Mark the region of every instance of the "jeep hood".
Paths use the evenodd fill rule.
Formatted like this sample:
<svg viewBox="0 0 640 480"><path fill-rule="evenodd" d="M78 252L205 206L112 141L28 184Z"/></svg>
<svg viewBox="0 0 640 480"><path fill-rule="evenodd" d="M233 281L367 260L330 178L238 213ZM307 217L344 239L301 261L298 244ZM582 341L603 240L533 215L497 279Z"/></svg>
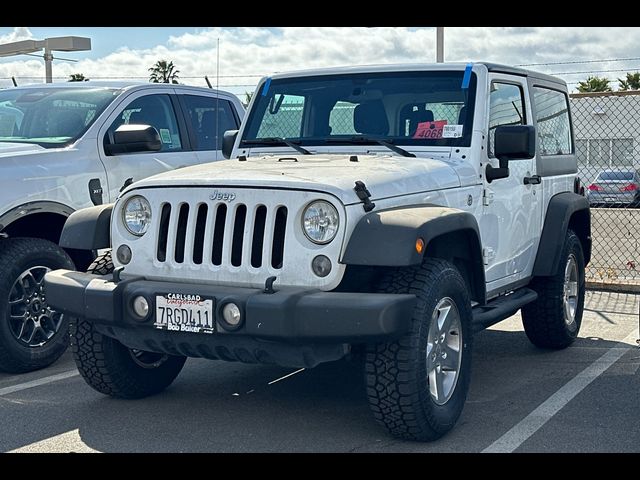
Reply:
<svg viewBox="0 0 640 480"><path fill-rule="evenodd" d="M245 162L234 159L189 167L164 173L136 182L130 189L155 186L174 187L178 186L227 187L231 189L236 186L255 187L268 187L315 190L331 193L337 197L346 205L359 202L353 188L357 180L363 181L372 195L372 201L389 197L459 187L461 181L452 166L445 161L427 158L417 158L388 155L357 155L357 161L351 161L349 155L318 154L314 155L273 155L258 157L249 157Z"/></svg>
<svg viewBox="0 0 640 480"><path fill-rule="evenodd" d="M47 149L36 144L27 143L11 142L0 142L0 158L11 156L17 153L41 152Z"/></svg>

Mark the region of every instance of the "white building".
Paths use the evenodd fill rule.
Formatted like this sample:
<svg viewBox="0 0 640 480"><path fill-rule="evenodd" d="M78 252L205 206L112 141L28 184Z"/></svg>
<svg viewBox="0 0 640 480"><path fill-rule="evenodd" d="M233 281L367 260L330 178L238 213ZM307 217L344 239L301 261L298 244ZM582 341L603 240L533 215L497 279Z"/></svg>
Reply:
<svg viewBox="0 0 640 480"><path fill-rule="evenodd" d="M640 169L640 91L624 91L620 92L584 93L570 95L576 145L576 152L579 164L579 173L584 183L591 182L600 171L607 169L631 168Z"/></svg>

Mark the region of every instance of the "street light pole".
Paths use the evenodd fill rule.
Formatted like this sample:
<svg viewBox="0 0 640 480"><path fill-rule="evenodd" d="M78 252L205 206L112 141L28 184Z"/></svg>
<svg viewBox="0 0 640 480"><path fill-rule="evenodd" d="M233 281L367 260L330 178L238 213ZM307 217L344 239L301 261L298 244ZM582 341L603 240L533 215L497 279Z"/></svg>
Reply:
<svg viewBox="0 0 640 480"><path fill-rule="evenodd" d="M45 66L45 75L46 83L52 83L52 67L53 55L48 47L49 46L45 46L44 51L44 55L43 55Z"/></svg>
<svg viewBox="0 0 640 480"><path fill-rule="evenodd" d="M444 27L436 27L436 63L444 63Z"/></svg>
<svg viewBox="0 0 640 480"><path fill-rule="evenodd" d="M31 54L39 51L44 50L45 74L46 83L52 83L52 63L54 58L52 52L55 51L63 51L67 52L76 51L87 51L91 50L91 39L86 37L66 36L61 37L52 37L41 40L25 40L4 44L0 44L0 57L4 57L25 54Z"/></svg>

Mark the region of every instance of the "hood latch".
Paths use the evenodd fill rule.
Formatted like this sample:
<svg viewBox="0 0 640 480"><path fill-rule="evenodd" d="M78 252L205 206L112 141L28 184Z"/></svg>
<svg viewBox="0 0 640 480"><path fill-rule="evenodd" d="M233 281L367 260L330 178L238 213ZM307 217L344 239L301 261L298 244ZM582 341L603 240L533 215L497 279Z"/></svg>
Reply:
<svg viewBox="0 0 640 480"><path fill-rule="evenodd" d="M371 202L370 198L371 194L364 183L364 182L360 181L356 181L355 184L354 190L356 194L363 204L363 208L365 212L371 212L375 207L375 203Z"/></svg>

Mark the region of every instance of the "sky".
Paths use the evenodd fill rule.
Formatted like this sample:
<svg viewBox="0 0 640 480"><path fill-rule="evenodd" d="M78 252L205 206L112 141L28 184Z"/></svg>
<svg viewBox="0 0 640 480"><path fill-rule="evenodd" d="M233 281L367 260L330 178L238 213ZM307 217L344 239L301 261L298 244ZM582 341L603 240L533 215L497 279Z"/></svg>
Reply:
<svg viewBox="0 0 640 480"><path fill-rule="evenodd" d="M435 62L435 27L235 27L231 28L123 27L0 27L0 44L14 41L67 35L86 36L92 39L92 50L88 52L56 52L53 68L54 81L66 81L71 73L82 73L92 80L125 79L148 81L148 67L161 59L173 61L178 70L181 83L205 86L205 75L216 85L217 44L220 43L220 88L239 94L253 90L260 77L276 72L309 68L382 63ZM617 88L617 79L626 73L640 70L640 27L445 27L445 61L490 61L514 65L543 64L529 67L546 73L557 74L568 82L570 90L575 90L576 83L591 74L612 78L612 87ZM10 87L12 75L21 84L43 82L44 64L40 57L20 56L0 58L0 87ZM71 63L62 59L78 60Z"/></svg>

